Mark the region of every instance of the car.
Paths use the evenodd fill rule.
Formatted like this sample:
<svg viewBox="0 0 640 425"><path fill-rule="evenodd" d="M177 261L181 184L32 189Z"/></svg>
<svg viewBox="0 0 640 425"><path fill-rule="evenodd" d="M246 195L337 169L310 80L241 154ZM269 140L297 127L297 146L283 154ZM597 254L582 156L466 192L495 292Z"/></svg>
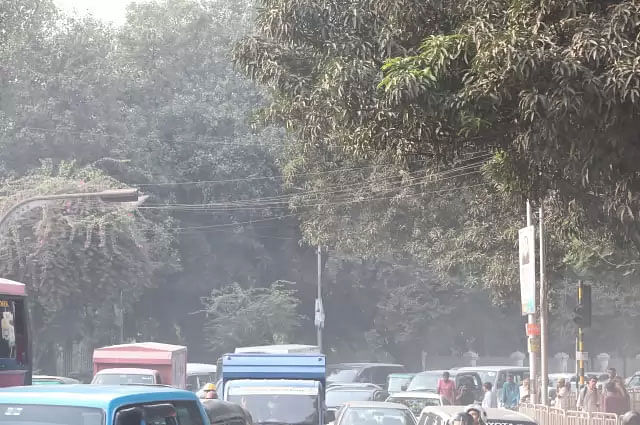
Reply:
<svg viewBox="0 0 640 425"><path fill-rule="evenodd" d="M56 376L40 375L34 375L32 378L32 385L61 385L80 384L81 382L76 379L65 377Z"/></svg>
<svg viewBox="0 0 640 425"><path fill-rule="evenodd" d="M628 389L634 391L640 391L640 371L636 371L636 372L626 379L625 384Z"/></svg>
<svg viewBox="0 0 640 425"><path fill-rule="evenodd" d="M388 376L393 373L401 373L405 372L405 368L402 364L379 363L340 363L327 366L327 377L326 379L328 384L337 383L373 383L382 387L386 387Z"/></svg>
<svg viewBox="0 0 640 425"><path fill-rule="evenodd" d="M463 384L471 388L475 401L481 401L483 396L482 383L480 376L477 372L469 371L462 371L460 368L455 370L432 370L419 373L412 379L406 391L417 391L436 392L438 381L441 379L444 372L449 372L450 376L456 383L456 388L460 388Z"/></svg>
<svg viewBox="0 0 640 425"><path fill-rule="evenodd" d="M458 406L436 406L424 408L419 416L418 425L451 425L453 419L459 412L466 410ZM535 420L521 413L507 409L492 408L488 409L483 409L487 416L486 425L537 425Z"/></svg>
<svg viewBox="0 0 640 425"><path fill-rule="evenodd" d="M202 388L209 383L215 383L216 381L217 366L212 364L196 363L187 363L186 367L187 379L187 389L191 391L195 392Z"/></svg>
<svg viewBox="0 0 640 425"><path fill-rule="evenodd" d="M416 374L414 373L393 373L388 375L387 382L387 392L392 393L401 391L405 391L408 386L410 382Z"/></svg>
<svg viewBox="0 0 640 425"><path fill-rule="evenodd" d="M419 417L423 409L428 406L440 406L448 404L450 403L440 395L432 392L418 391L412 391L410 392L399 392L391 394L387 399L386 402L400 403L406 405L416 417Z"/></svg>
<svg viewBox="0 0 640 425"><path fill-rule="evenodd" d="M96 373L91 382L91 384L103 385L148 384L158 384L162 383L158 370L134 368L110 368L108 369L104 369Z"/></svg>
<svg viewBox="0 0 640 425"><path fill-rule="evenodd" d="M327 410L336 411L347 402L354 401L383 401L388 397L388 393L382 388L374 384L364 383L353 383L351 384L335 384L328 387L325 392L325 403Z"/></svg>
<svg viewBox="0 0 640 425"><path fill-rule="evenodd" d="M416 419L410 409L403 404L386 402L366 401L353 401L345 404L339 411L335 419L335 425L371 425L375 424L386 425L417 425Z"/></svg>
<svg viewBox="0 0 640 425"><path fill-rule="evenodd" d="M3 425L22 425L27 424L50 425L118 425L141 424L143 421L148 424L161 423L176 423L196 425L204 425L210 423L202 405L192 392L164 386L126 385L79 385L15 387L0 389L0 415Z"/></svg>

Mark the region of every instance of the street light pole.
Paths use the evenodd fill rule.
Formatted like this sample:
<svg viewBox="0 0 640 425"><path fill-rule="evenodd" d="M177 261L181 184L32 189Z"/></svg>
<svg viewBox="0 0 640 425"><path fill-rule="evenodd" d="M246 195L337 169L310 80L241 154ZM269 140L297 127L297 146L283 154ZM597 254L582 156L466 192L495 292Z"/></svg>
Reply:
<svg viewBox="0 0 640 425"><path fill-rule="evenodd" d="M115 189L96 192L67 193L50 195L40 195L28 198L18 202L10 207L0 218L0 234L3 234L7 224L14 214L23 208L29 210L31 206L37 207L43 202L58 200L83 199L99 199L105 202L135 202L139 200L139 193L137 189Z"/></svg>
<svg viewBox="0 0 640 425"><path fill-rule="evenodd" d="M317 345L322 353L322 348L323 340L322 342L323 333L322 329L323 325L323 317L322 292L322 250L321 245L318 245L317 250L317 302L319 313L319 317L317 321Z"/></svg>

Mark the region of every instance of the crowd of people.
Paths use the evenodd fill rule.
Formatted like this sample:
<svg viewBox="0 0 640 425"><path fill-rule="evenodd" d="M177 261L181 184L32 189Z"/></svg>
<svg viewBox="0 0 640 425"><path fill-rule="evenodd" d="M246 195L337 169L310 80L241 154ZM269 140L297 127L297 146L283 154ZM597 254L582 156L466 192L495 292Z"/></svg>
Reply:
<svg viewBox="0 0 640 425"><path fill-rule="evenodd" d="M624 384L622 377L618 376L615 368L609 368L607 372L610 378L603 384L599 384L596 377L590 378L586 385L577 391L577 396L572 390L569 380L561 379L557 382L556 395L553 403L555 407L567 410L575 409L580 411L614 413L618 415L623 415L632 410L631 398ZM491 408L502 407L510 409L516 409L520 403L530 402L529 383L529 378L524 378L521 385L516 384L514 375L508 375L498 395L489 381L483 384L484 395L482 401L482 408ZM437 391L448 404L457 405L467 405L474 403L472 391L464 384L457 390L455 382L450 376L449 372L444 372L437 386Z"/></svg>
<svg viewBox="0 0 640 425"><path fill-rule="evenodd" d="M598 379L594 377L590 378L586 386L579 390L577 400L577 409L582 411L591 412L598 412L613 413L621 415L632 410L631 398L623 382L622 377L618 376L615 368L608 368L609 379L603 386L598 384ZM566 409L571 408L570 403L570 389L564 389L560 396L560 389L568 387L567 383L558 382L558 399L560 400L557 406Z"/></svg>

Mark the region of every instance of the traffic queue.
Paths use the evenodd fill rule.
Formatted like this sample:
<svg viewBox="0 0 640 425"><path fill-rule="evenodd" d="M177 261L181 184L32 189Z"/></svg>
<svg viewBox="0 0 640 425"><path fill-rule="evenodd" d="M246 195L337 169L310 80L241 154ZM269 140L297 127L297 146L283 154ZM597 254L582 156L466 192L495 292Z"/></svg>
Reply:
<svg viewBox="0 0 640 425"><path fill-rule="evenodd" d="M534 420L512 410L486 405L487 393L477 392L476 386L489 376L499 379L508 368L482 371L457 369L452 371L428 371L415 374L407 373L402 365L374 363L349 363L327 366L325 357L315 346L289 345L238 348L232 353L225 354L214 364L187 363L186 347L154 343L136 343L101 348L94 351L94 374L91 384L85 385L55 377L34 377L32 386L13 387L0 390L0 424L15 425L261 425L472 425L536 425Z"/></svg>

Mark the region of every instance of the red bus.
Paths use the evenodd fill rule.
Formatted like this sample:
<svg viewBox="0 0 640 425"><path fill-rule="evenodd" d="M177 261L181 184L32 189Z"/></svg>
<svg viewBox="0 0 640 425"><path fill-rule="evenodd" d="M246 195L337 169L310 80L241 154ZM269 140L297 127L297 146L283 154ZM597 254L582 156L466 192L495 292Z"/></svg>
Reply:
<svg viewBox="0 0 640 425"><path fill-rule="evenodd" d="M32 377L31 350L31 340L29 334L29 325L26 298L26 289L24 284L9 280L0 278L0 383L0 387L31 385Z"/></svg>

